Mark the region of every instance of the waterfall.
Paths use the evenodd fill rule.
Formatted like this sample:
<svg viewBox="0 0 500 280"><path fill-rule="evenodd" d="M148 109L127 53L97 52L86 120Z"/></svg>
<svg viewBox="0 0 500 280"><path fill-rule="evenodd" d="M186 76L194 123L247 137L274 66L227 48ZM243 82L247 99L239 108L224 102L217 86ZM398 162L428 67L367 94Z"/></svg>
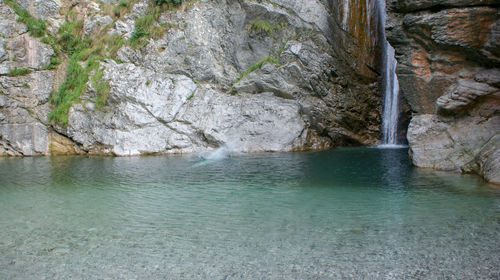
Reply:
<svg viewBox="0 0 500 280"><path fill-rule="evenodd" d="M349 0L343 0L343 4L342 2L343 7L343 11L342 26L344 30L347 30L347 23L349 15Z"/></svg>
<svg viewBox="0 0 500 280"><path fill-rule="evenodd" d="M383 111L382 116L382 144L389 147L396 145L401 144L398 138L399 96L399 85L396 74L396 69L397 63L395 57L395 50L388 42L386 38L385 26L386 18L386 0L334 0L330 2L335 9L335 13L341 30L345 31L342 35L347 42L346 46L350 47L349 40L357 41L360 46L370 48L370 53L377 52L376 58L372 56L374 64L378 64L380 72L380 87L384 97ZM360 11L355 9L366 8L366 12ZM363 54L363 50L359 50L361 57ZM358 17L364 14L366 18ZM367 39L360 36L367 36L368 40Z"/></svg>
<svg viewBox="0 0 500 280"><path fill-rule="evenodd" d="M387 49L385 55L384 64L384 99L383 124L382 126L383 130L383 144L398 144L397 134L398 124L399 106L398 102L399 96L399 83L395 72L397 64L395 57L395 53L394 48L387 43Z"/></svg>
<svg viewBox="0 0 500 280"><path fill-rule="evenodd" d="M385 28L386 14L385 0L376 0L380 23L379 26L379 37L382 41L381 45L382 81L382 87L384 94L384 108L382 118L382 139L384 145L397 145L398 141L397 137L399 108L399 85L396 73L397 62L395 58L395 50L386 40Z"/></svg>

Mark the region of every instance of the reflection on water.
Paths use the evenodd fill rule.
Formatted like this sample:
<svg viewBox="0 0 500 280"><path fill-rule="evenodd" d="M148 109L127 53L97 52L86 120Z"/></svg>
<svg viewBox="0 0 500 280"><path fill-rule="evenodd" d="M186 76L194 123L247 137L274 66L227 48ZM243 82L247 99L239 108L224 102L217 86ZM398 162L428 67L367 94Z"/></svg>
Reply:
<svg viewBox="0 0 500 280"><path fill-rule="evenodd" d="M0 279L87 279L91 278L136 279L335 279L348 278L367 279L440 278L493 279L499 277L500 249L500 192L498 188L484 183L480 178L413 168L408 161L406 149L340 148L329 152L241 155L202 160L197 156L111 158L59 157L46 158L0 159Z"/></svg>

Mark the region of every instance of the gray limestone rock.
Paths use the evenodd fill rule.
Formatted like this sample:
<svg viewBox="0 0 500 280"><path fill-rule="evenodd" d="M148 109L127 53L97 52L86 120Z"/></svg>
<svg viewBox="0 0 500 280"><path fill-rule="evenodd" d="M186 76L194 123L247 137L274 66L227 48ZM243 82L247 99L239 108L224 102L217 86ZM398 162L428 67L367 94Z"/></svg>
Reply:
<svg viewBox="0 0 500 280"><path fill-rule="evenodd" d="M230 96L205 86L196 85L189 77L179 75L161 74L130 64L115 64L111 62L106 64L105 78L110 80L111 90L109 99L110 111L101 116L79 105L72 107L68 125L68 135L88 150L97 144L108 147L114 155L133 155L155 153L183 153L200 151L226 145L236 151L247 152L276 151L289 151L301 147L304 128L304 123L300 115L300 107L297 102L281 99L271 94L245 95Z"/></svg>
<svg viewBox="0 0 500 280"><path fill-rule="evenodd" d="M474 160L473 160L467 165L461 169L465 172L481 174L488 181L500 185L500 134L497 134L490 139L482 148Z"/></svg>
<svg viewBox="0 0 500 280"><path fill-rule="evenodd" d="M89 81L88 89L71 108L67 127L47 123L47 115L51 108L48 98L50 90L62 81L63 72L49 78L44 82L37 78L47 74L42 69L50 63L51 50L28 34L23 24L16 25L16 15L2 3L0 12L12 27L4 30L5 47L1 53L0 69L6 74L11 67L27 67L36 71L28 76L2 80L2 88L6 89L2 104L1 123L5 125L5 141L1 148L19 154L40 153L42 144L31 145L39 147L30 152L15 139L25 139L29 134L9 132L14 125L34 134L38 125L44 125L49 133L54 128L62 137L49 137L49 147L58 153L70 153L77 150L90 153L124 155L159 153L181 153L201 151L226 145L243 152L306 150L330 148L334 145L370 144L378 142L380 121L380 98L377 91L374 59L369 57L371 45L366 46L361 42L370 41L366 34L350 30L348 34L330 21L332 7L324 1L196 1L162 13L160 20L166 30L146 39L134 49L125 43L114 59L125 63L119 64L106 59L104 77L111 89L103 109L96 110L96 90ZM52 29L57 27L66 9L73 9L74 16L84 21L84 33L90 37L109 24L109 34L120 34L125 41L133 35L136 18L146 15L150 2L145 0L135 1L128 13L118 18L104 14L110 10L94 1L57 1L19 0L19 4L36 16L48 20ZM256 22L264 22L270 25L270 30L256 30L252 25ZM364 50L344 56L356 44ZM361 74L356 70L360 64L364 69ZM355 62L347 61L349 57L356 58ZM335 45L340 40L348 43ZM117 4L115 0L103 2Z"/></svg>
<svg viewBox="0 0 500 280"><path fill-rule="evenodd" d="M479 83L474 81L462 79L458 81L458 83L450 88L446 94L438 98L436 102L438 110L440 114L459 114L464 111L468 108L472 107L473 103L479 98L483 98L489 95L495 95L500 98L500 89L483 83Z"/></svg>
<svg viewBox="0 0 500 280"><path fill-rule="evenodd" d="M12 68L29 68L37 70L40 70L50 64L50 59L54 52L52 48L48 45L41 43L39 39L31 37L26 34L21 36L14 38L8 41L6 45L8 50L10 51L11 59L12 60L10 66Z"/></svg>
<svg viewBox="0 0 500 280"><path fill-rule="evenodd" d="M481 117L471 118L462 118L456 121L450 122L439 120L437 116L428 114L429 115L422 115L414 116L410 124L407 135L410 146L410 150L413 162L417 166L442 170L457 171L468 170L471 162L475 162L479 159L483 162L487 163L489 177L493 178L491 174L500 172L497 165L498 147L494 148L487 148L488 142L500 135L500 116L496 116L485 121ZM477 171L483 176L484 169L478 169Z"/></svg>
<svg viewBox="0 0 500 280"><path fill-rule="evenodd" d="M496 135L484 146L480 153L478 158L479 164L478 164L482 169L478 172L483 175L486 180L493 183L500 184L500 135Z"/></svg>
<svg viewBox="0 0 500 280"><path fill-rule="evenodd" d="M0 140L3 150L0 155L43 155L48 153L48 134L49 130L46 124L46 119L50 110L50 106L48 101L52 90L52 84L54 77L54 73L50 71L38 71L25 76L13 77L0 77L0 92L2 93L0 100Z"/></svg>
<svg viewBox="0 0 500 280"><path fill-rule="evenodd" d="M84 32L85 36L91 36L96 33L104 27L112 23L113 19L108 15L104 16L97 14L89 18L86 18L84 22Z"/></svg>

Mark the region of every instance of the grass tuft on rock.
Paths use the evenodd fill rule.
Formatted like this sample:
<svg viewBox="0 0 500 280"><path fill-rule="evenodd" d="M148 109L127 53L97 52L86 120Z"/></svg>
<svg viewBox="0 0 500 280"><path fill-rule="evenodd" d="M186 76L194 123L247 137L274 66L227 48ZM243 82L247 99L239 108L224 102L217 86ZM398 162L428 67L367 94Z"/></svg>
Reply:
<svg viewBox="0 0 500 280"><path fill-rule="evenodd" d="M95 71L94 75L92 77L92 86L95 88L96 92L96 97L95 101L96 110L100 110L105 104L109 94L110 90L110 86L108 81L103 80L104 67L100 69Z"/></svg>
<svg viewBox="0 0 500 280"><path fill-rule="evenodd" d="M161 22L158 20L163 12L172 8L167 3L174 3L172 2L163 2L161 3L156 3L159 5L153 5L148 7L148 13L142 17L136 18L135 23L135 28L129 40L129 43L132 48L137 48L145 46L148 43L143 39L156 38L163 36L165 32L172 28L178 27L178 24Z"/></svg>
<svg viewBox="0 0 500 280"><path fill-rule="evenodd" d="M262 68L262 66L266 63L274 64L278 64L280 59L269 56L266 57L261 59L255 63L250 66L247 70L239 75L235 81L231 86L230 91L232 91L233 86L251 73L256 70Z"/></svg>
<svg viewBox="0 0 500 280"><path fill-rule="evenodd" d="M100 63L95 59L90 59L82 66L80 63L80 58L78 54L73 54L70 58L68 62L65 79L58 89L55 95L51 98L52 104L56 107L49 113L49 120L50 120L63 125L67 125L68 121L68 115L70 107L78 100L82 93L86 91L90 72L98 67Z"/></svg>
<svg viewBox="0 0 500 280"><path fill-rule="evenodd" d="M41 37L45 35L47 31L46 30L46 23L44 20L33 17L28 11L24 9L15 2L11 0L4 0L14 11L18 16L18 21L23 23L26 25L28 30L33 37Z"/></svg>

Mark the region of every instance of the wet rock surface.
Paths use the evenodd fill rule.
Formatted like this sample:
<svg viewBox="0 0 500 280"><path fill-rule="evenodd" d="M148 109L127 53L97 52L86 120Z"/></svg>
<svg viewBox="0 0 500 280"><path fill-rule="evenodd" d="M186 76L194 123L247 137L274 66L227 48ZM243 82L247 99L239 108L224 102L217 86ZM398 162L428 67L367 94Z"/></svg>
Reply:
<svg viewBox="0 0 500 280"><path fill-rule="evenodd" d="M500 108L500 86L499 82L500 50L500 11L495 1L432 1L389 1L388 6L389 15L387 32L389 41L395 48L399 64L397 72L402 92L414 114L408 132L408 139L414 164L418 166L483 174L487 180L498 183L491 174L500 174L500 170L495 162L499 160L498 145L494 145L500 132L499 114Z"/></svg>

